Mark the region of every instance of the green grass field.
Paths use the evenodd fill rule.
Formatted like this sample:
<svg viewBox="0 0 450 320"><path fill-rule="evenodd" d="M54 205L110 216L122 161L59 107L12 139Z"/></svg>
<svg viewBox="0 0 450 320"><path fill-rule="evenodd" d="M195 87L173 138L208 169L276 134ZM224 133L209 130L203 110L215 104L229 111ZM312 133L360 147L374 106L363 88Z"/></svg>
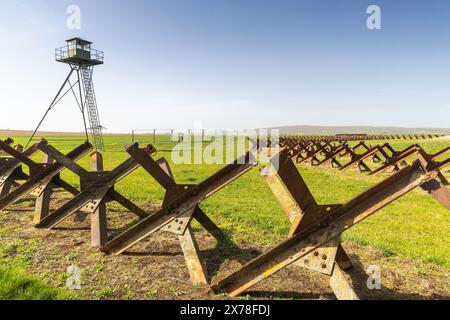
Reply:
<svg viewBox="0 0 450 320"><path fill-rule="evenodd" d="M430 263L450 268L450 212L421 190L417 189L411 193L390 205L344 234L344 240L350 240L360 245L373 247L386 255L394 255L413 259L420 263ZM264 180L255 169L233 183L200 205L233 240L250 242L265 245L272 245L286 236L289 229L289 223ZM327 204L344 203L388 176L385 175L373 176L364 175L354 171L340 171L322 168L312 168L299 166L300 171L319 203ZM142 206L149 203L159 205L163 198L163 190L143 169L138 169L118 184L117 190ZM220 169L223 165L172 165L172 169L178 183L198 183ZM104 137L107 150L104 154L105 170L112 169L128 157L123 146L131 138L125 137ZM426 141L428 140L410 141L389 141L398 151L414 143L419 143L428 153L434 153L448 146L450 142L443 140ZM62 152L67 152L83 141L77 138L48 138L50 143ZM66 170L62 176L72 184L78 186L75 176ZM173 144L160 141L155 144L158 150L170 150ZM0 287L0 298L9 297L9 287ZM155 158L166 157L171 163L171 154L167 151L161 151ZM86 156L78 162L87 168L89 162ZM43 297L66 297L58 293L49 293ZM0 270L0 278L6 279L8 274ZM33 289L18 296L27 298ZM26 139L16 138L16 143L23 143ZM140 137L141 146L145 141L145 137ZM369 144L382 143L377 141L370 141ZM13 284L17 281L16 277L12 277ZM445 175L450 178L449 172ZM153 142L149 137L148 142Z"/></svg>

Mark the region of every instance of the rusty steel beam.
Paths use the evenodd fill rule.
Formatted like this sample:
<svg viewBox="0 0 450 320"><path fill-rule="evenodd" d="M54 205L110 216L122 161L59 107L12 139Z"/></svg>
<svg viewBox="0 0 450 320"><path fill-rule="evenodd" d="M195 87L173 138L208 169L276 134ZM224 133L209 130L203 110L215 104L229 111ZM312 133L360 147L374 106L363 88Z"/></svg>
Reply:
<svg viewBox="0 0 450 320"><path fill-rule="evenodd" d="M138 148L129 148L127 151L140 165L149 174L167 191L163 203L163 207L187 190L194 187L196 185L181 185L176 183L169 164L166 159L162 158L156 161L154 160ZM218 239L222 239L223 235L221 231L197 205L193 213L193 217L209 232Z"/></svg>
<svg viewBox="0 0 450 320"><path fill-rule="evenodd" d="M406 140L431 139L439 137L444 135L384 135L350 134L341 134L337 135L327 135L329 136L321 135L285 135L281 137L280 141L280 145L286 145L301 141L328 142L328 143L335 142L341 142L360 141L383 140Z"/></svg>
<svg viewBox="0 0 450 320"><path fill-rule="evenodd" d="M450 211L450 190L447 188L445 186L439 179L433 179L429 181L420 186L431 195L440 203L446 208Z"/></svg>
<svg viewBox="0 0 450 320"><path fill-rule="evenodd" d="M303 161L310 151L310 149L313 145L313 143L312 141L308 141L308 142L299 144L299 149L292 153L291 157L294 161L295 163L299 163L302 161Z"/></svg>
<svg viewBox="0 0 450 320"><path fill-rule="evenodd" d="M27 165L30 167L30 176L27 181L6 195L0 198L0 210L3 210L23 197L35 191L42 191L64 168L64 166L58 163L54 163L46 165L39 165L33 162L29 162L29 158L24 159L23 155L20 155L20 160L25 160ZM86 154L92 149L92 145L87 142L72 150L66 156L74 161L80 158ZM47 140L43 140L36 145L39 150L43 146L48 145ZM19 155L11 152L17 156Z"/></svg>
<svg viewBox="0 0 450 320"><path fill-rule="evenodd" d="M318 148L314 149L307 154L305 158L301 159L299 163L309 163L313 164L315 160L317 163L318 161L317 156L322 152L325 150L325 146L321 144L317 144L313 146Z"/></svg>
<svg viewBox="0 0 450 320"><path fill-rule="evenodd" d="M1 158L5 160L0 168L0 185L3 185L14 172L19 169L22 163L21 161L13 157L11 158ZM38 152L38 150L36 145L37 144L33 145L25 151L23 152L18 151L20 150L16 150L14 151L20 152L23 157L28 158L32 157L32 156ZM0 142L0 148L2 151L4 146L5 147L5 143L1 141ZM9 146L9 144L6 144L7 145Z"/></svg>
<svg viewBox="0 0 450 320"><path fill-rule="evenodd" d="M179 226L172 228L168 225L164 230L176 234L182 250L191 280L194 284L208 284L208 280L207 269L200 256L200 251L193 230L191 223L194 216L201 217L209 219L203 211L197 206L180 220L174 220ZM168 162L163 158L157 161L143 155L146 158L141 158L139 150L134 149L128 151L135 159L139 157L141 165L146 165L146 171L154 177L158 177L159 180L165 181L167 177L172 180L172 184L166 184L166 194L163 203L163 208L185 190L193 187L193 185L177 185ZM210 220L205 222L212 224L214 229L220 229ZM207 223L207 228L211 226Z"/></svg>
<svg viewBox="0 0 450 320"><path fill-rule="evenodd" d="M0 141L0 149L12 157L26 165L30 167L32 167L36 165L30 158L30 156L28 156L20 151L14 148L9 144L5 143L2 141ZM33 154L37 152L36 148L37 146L38 145L33 145L30 149L35 152Z"/></svg>
<svg viewBox="0 0 450 320"><path fill-rule="evenodd" d="M418 154L420 149L422 148L418 145L412 145L404 150L404 151L397 153L385 163L385 164L371 172L370 175L374 175L385 172L390 169L397 170L401 165L405 163L406 160Z"/></svg>
<svg viewBox="0 0 450 320"><path fill-rule="evenodd" d="M433 155L431 157L432 160L435 160L440 157L450 152L450 146L445 148Z"/></svg>
<svg viewBox="0 0 450 320"><path fill-rule="evenodd" d="M334 150L327 154L323 160L316 164L316 166L322 166L329 165L333 168L333 163L336 167L340 168L342 165L338 162L336 158L339 157L345 156L347 154L351 151L345 143Z"/></svg>
<svg viewBox="0 0 450 320"><path fill-rule="evenodd" d="M2 144L12 145L14 142L15 141L11 138L7 138L3 140L0 140L0 142L4 143ZM1 148L0 149L0 156L4 156L5 154Z"/></svg>
<svg viewBox="0 0 450 320"><path fill-rule="evenodd" d="M289 238L318 219L328 214L331 209L339 207L336 205L318 205L311 192L296 168L294 163L290 160L286 153L281 152L277 158L272 158L272 165L261 171L266 174L266 181L291 223L291 228ZM334 265L333 258L344 271L353 266L345 251L340 244L340 239L335 239L314 254L307 257L302 261L295 262L296 266L328 275L332 276L333 272L332 266ZM323 266L324 262L326 265L325 269Z"/></svg>
<svg viewBox="0 0 450 320"><path fill-rule="evenodd" d="M273 274L313 252L329 241L338 237L346 230L367 218L387 205L427 182L434 179L438 176L439 170L450 164L450 160L439 164L431 164L423 158L416 161L410 166L406 167L377 185L350 201L346 204L333 209L326 215L316 220L268 252L255 259L233 274L213 285L214 291L227 293L232 297L237 296Z"/></svg>
<svg viewBox="0 0 450 320"><path fill-rule="evenodd" d="M375 163L379 163L383 162L385 163L393 156L389 156L389 155L385 149L385 148L389 149L389 148L393 149L392 148L389 143L385 143L385 144L379 147L379 151L380 155L384 158L384 161L382 160L378 154L375 154L372 159L372 162Z"/></svg>
<svg viewBox="0 0 450 320"><path fill-rule="evenodd" d="M354 155L350 162L344 165L339 169L342 170L350 169L354 168L358 168L361 166L363 166L365 170L371 171L370 170L370 168L363 161L367 159L374 156L375 155L380 151L380 146L376 146L359 155Z"/></svg>
<svg viewBox="0 0 450 320"><path fill-rule="evenodd" d="M50 214L36 225L38 227L46 227L52 229L64 221L72 214L82 209L87 212L91 213L95 212L105 199L109 191L110 195L121 204L131 209L139 208L122 196L115 192L110 192L117 182L124 178L140 166L132 157L128 159L111 171L89 172L52 147L48 145L42 148L44 152L50 155L54 160L79 176L81 181L81 192L62 206ZM150 144L145 150L146 153L155 154L156 150ZM143 210L138 209L136 214L142 214Z"/></svg>
<svg viewBox="0 0 450 320"><path fill-rule="evenodd" d="M233 163L228 165L201 183L181 193L159 210L106 244L101 250L107 253L114 253L119 254L124 252L142 240L166 226L171 226L177 224L173 221L182 217L183 215L191 213L199 203L229 184L253 168L256 164L256 160L250 152Z"/></svg>
<svg viewBox="0 0 450 320"><path fill-rule="evenodd" d="M356 145L350 149L355 152L360 148L366 149L364 150L367 151L371 149L372 148L370 148L366 145L365 141L362 141Z"/></svg>

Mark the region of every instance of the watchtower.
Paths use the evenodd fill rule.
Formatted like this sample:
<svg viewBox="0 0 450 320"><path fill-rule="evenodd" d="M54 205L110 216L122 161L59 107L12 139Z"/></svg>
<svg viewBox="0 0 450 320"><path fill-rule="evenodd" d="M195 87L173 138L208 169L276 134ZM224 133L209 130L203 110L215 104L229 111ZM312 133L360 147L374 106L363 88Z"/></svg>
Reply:
<svg viewBox="0 0 450 320"><path fill-rule="evenodd" d="M94 66L101 65L104 63L104 52L92 48L92 42L77 37L66 40L66 45L62 47L55 49L55 55L56 61L70 66L70 72L34 132L29 141L30 143L33 138L48 114L63 97L71 91L75 99L82 114L84 126L86 134L86 138L89 142L89 131L95 147L97 151L104 151L104 146L102 132L103 128L101 124L94 90L93 77ZM77 76L72 84L71 77L75 72ZM86 122L86 110L90 126L88 129ZM63 94L63 91L67 84L69 87ZM78 93L73 89L78 85Z"/></svg>
<svg viewBox="0 0 450 320"><path fill-rule="evenodd" d="M104 63L104 53L101 51L95 50L91 48L92 42L91 42L78 37L67 40L66 39L67 45L56 49L56 61L72 65L76 65L81 67L86 66L91 66L100 65Z"/></svg>

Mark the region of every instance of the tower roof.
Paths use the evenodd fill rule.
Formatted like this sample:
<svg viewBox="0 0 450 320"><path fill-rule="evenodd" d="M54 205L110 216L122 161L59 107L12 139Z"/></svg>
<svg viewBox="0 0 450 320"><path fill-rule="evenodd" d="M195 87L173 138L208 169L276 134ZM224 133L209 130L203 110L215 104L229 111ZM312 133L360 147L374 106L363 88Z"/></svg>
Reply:
<svg viewBox="0 0 450 320"><path fill-rule="evenodd" d="M76 40L84 44L92 44L92 42L86 40L79 37L76 37L66 40L66 42L70 42L71 41Z"/></svg>

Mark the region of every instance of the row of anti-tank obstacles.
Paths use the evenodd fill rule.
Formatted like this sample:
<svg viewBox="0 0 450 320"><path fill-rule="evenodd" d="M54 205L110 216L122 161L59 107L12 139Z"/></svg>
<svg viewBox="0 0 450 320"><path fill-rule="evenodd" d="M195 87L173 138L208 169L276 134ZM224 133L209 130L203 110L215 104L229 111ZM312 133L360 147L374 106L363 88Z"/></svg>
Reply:
<svg viewBox="0 0 450 320"><path fill-rule="evenodd" d="M96 152L90 153L91 167L90 172L77 164L78 160L92 151L92 145L84 143L67 154L63 154L43 140L24 151L21 146L13 147L13 140L0 141L0 150L3 155L0 159L0 210L4 210L25 196L32 195L36 197L34 223L36 227L52 229L79 211L91 214L91 243L107 254L121 254L158 231L171 232L178 237L192 282L200 284L208 284L209 280L191 225L192 219L196 220L219 241L224 237L221 230L199 206L201 202L254 168L259 168L291 223L291 228L287 239L252 261L236 272L211 285L215 292L227 293L231 297L238 296L266 278L291 264L321 274L329 280L330 286L338 299L359 299L343 272L352 267L352 262L339 242L343 232L419 186L426 190L450 211L450 192L445 186L446 182L441 173L442 168L450 165L450 158L440 162L420 148L417 152L417 159L411 165L406 165L380 183L344 204L321 205L317 203L297 168L289 148L281 148L280 152L271 157L271 164L262 168L258 165L257 155L267 149L255 142L252 150L197 185L177 184L165 159L153 160L157 150L151 145L141 149L137 143L126 147L129 158L111 171L104 171L101 153ZM157 212L147 212L115 190L115 185L140 166L167 191L162 206ZM107 203L115 201L140 218L139 222L121 234L109 240L107 222ZM54 211L50 210L51 195L60 188L73 195L68 201ZM62 179L60 173L64 170L70 170L80 178L80 188L76 188ZM45 155L42 164L30 159L39 151Z"/></svg>
<svg viewBox="0 0 450 320"><path fill-rule="evenodd" d="M333 142L338 141L342 142L357 141L365 140L363 141L376 140L412 140L431 139L440 138L445 136L445 134L403 134L379 135L357 134L348 134L326 135L293 135L285 134L280 136L283 140L285 139L306 140L316 142Z"/></svg>
<svg viewBox="0 0 450 320"><path fill-rule="evenodd" d="M307 164L313 166L331 167L340 170L356 169L363 173L374 175L382 173L395 172L407 165L407 161L424 152L420 145L416 144L410 146L402 150L396 150L388 143L374 145L367 145L365 140L351 146L348 141L318 141L301 138L289 138L281 139L278 143L279 147L288 152L289 156L298 164ZM430 156L432 160L438 159L450 151L450 147L448 147ZM367 162L373 163L371 167ZM376 169L372 166L377 165Z"/></svg>

